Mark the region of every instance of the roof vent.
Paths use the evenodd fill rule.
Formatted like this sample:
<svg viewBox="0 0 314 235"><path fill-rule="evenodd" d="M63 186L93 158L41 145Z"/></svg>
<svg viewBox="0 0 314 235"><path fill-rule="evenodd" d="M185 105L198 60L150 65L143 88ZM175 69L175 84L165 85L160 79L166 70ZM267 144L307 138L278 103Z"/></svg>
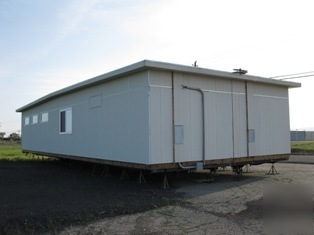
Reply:
<svg viewBox="0 0 314 235"><path fill-rule="evenodd" d="M247 70L243 70L240 68L238 69L233 69L234 72L232 73L236 73L242 75L247 73L248 71Z"/></svg>

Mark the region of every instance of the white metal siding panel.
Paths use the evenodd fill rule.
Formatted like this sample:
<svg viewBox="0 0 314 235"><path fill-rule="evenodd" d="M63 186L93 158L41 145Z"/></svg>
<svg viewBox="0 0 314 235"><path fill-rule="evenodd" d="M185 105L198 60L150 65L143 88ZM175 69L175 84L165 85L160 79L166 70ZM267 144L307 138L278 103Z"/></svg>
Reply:
<svg viewBox="0 0 314 235"><path fill-rule="evenodd" d="M255 130L255 142L250 144L250 155L258 155L279 154L290 153L290 137L289 116L289 112L288 89L283 87L255 84L250 84L249 89L250 89L249 104L249 117L250 119L249 128Z"/></svg>
<svg viewBox="0 0 314 235"><path fill-rule="evenodd" d="M245 83L241 81L234 81L183 74L175 73L175 125L184 125L184 144L176 145L176 161L197 161L202 160L202 129L201 102L201 94L193 90L183 89L182 85L195 88L200 88L204 91L205 121L205 160L216 159L220 159L233 157L247 156L246 129L246 112L245 89Z"/></svg>
<svg viewBox="0 0 314 235"><path fill-rule="evenodd" d="M46 152L58 154L64 154L118 161L149 164L149 146L148 103L147 70L139 73L84 89L58 98L45 103L22 114L29 115L39 113L45 111L49 111L49 121L45 123L41 123L31 126L23 127L23 149L29 150ZM59 135L59 110L68 107L72 107L72 119L73 123L72 134ZM90 108L89 104L90 98L102 94L102 101L100 107Z"/></svg>
<svg viewBox="0 0 314 235"><path fill-rule="evenodd" d="M175 125L182 125L184 129L184 144L177 144L175 147L175 151L176 155L175 157L177 162L194 161L200 161L202 158L202 140L201 107L201 97L200 93L196 91L192 91L182 88L182 85L193 86L195 87L200 85L199 83L200 81L195 78L192 78L188 75L179 73L175 73L175 95L174 99L175 103Z"/></svg>
<svg viewBox="0 0 314 235"><path fill-rule="evenodd" d="M234 157L242 157L247 156L247 135L246 112L246 105L245 86L245 82L233 81L232 80L233 94L233 122L234 134L233 132L234 138L233 136L234 144Z"/></svg>
<svg viewBox="0 0 314 235"><path fill-rule="evenodd" d="M210 107L211 112L213 112L216 116L216 122L212 122L210 119L205 123L210 123L207 136L211 136L216 139L216 144L212 145L206 141L206 146L210 146L208 150L209 154L208 159L217 159L228 158L233 157L233 141L232 118L232 107L231 84L231 80L221 80L217 79L215 83L215 87L211 88L210 90L214 89L214 94L216 97L216 101L213 107ZM213 131L215 125L216 132Z"/></svg>
<svg viewBox="0 0 314 235"><path fill-rule="evenodd" d="M172 119L172 100L171 77L171 72L154 71L150 71L149 75L150 89L150 112L151 138L150 142L151 148L151 162L155 164L160 163L168 163L173 161Z"/></svg>
<svg viewBox="0 0 314 235"><path fill-rule="evenodd" d="M176 150L176 161L197 161L202 160L202 137L201 94L193 90L183 89L182 85L195 88L200 88L204 91L205 119L205 160L229 158L234 156L246 156L246 122L244 86L244 82L236 82L232 85L230 80L225 80L198 76L175 73L175 125L184 125L184 144L179 144L175 146ZM232 120L233 116L235 118L233 124ZM235 147L233 153L233 145L237 145ZM234 94L232 95L232 87Z"/></svg>

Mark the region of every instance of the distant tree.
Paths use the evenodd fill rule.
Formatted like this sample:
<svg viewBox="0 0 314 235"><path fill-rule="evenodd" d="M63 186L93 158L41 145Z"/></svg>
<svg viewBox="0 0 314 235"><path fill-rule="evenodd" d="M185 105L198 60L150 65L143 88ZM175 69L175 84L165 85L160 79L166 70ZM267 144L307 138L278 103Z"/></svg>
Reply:
<svg viewBox="0 0 314 235"><path fill-rule="evenodd" d="M0 132L0 139L4 140L3 139L6 133L4 132Z"/></svg>
<svg viewBox="0 0 314 235"><path fill-rule="evenodd" d="M12 133L9 135L10 139L15 140L20 140L20 135L17 133Z"/></svg>

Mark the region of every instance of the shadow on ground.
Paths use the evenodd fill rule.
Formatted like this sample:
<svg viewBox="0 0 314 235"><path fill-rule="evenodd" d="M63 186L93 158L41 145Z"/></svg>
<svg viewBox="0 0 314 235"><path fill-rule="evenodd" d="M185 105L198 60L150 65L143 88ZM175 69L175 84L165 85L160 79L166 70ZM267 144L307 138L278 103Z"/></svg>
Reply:
<svg viewBox="0 0 314 235"><path fill-rule="evenodd" d="M244 176L240 178L235 178L232 172L216 176L214 182L209 181L208 174L194 174L172 173L168 175L171 189L162 189L162 174L145 173L146 183L138 184L139 171L128 170L128 180L120 180L122 169L116 168L110 168L111 176L106 177L103 166L71 161L60 161L43 160L39 161L0 161L0 234L35 234L45 232L50 232L54 233L67 226L84 224L102 218L144 211L175 203L179 203L183 198L209 194L218 190L223 190L227 187L234 187L262 179L257 177ZM221 187L210 187L209 184L221 184ZM186 190L180 191L181 187ZM190 189L194 193L188 192Z"/></svg>

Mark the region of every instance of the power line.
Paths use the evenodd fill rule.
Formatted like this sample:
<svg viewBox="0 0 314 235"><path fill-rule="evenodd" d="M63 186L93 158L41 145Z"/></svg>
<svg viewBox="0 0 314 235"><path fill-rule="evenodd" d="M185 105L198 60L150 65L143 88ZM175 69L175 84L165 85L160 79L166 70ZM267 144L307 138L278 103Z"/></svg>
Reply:
<svg viewBox="0 0 314 235"><path fill-rule="evenodd" d="M314 75L314 74L307 75L310 73L314 73L314 71L309 71L311 72L296 73L284 75L277 76L271 77L269 78L283 78L279 80L281 80L290 79L302 77L309 77ZM300 75L302 76L297 76ZM289 78L284 78L287 77Z"/></svg>
<svg viewBox="0 0 314 235"><path fill-rule="evenodd" d="M285 78L284 78L278 80L286 80L300 78L306 77L310 77L314 76L314 74L311 74L309 75L297 76Z"/></svg>

